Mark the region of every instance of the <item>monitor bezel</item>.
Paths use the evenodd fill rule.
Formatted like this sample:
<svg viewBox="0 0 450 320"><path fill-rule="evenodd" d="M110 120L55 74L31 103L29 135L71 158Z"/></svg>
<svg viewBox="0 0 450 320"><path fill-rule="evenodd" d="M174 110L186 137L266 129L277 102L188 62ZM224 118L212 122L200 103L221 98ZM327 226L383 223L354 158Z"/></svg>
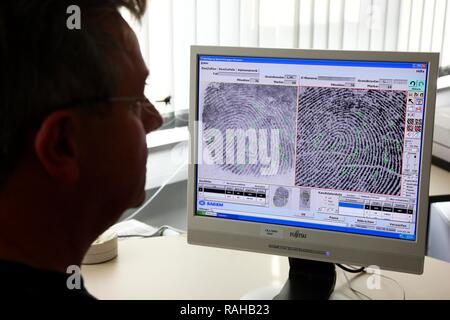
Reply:
<svg viewBox="0 0 450 320"><path fill-rule="evenodd" d="M271 254L338 263L364 266L375 265L381 268L411 273L422 274L423 268L427 236L429 183L431 164L431 153L436 93L436 82L439 64L439 53L351 51L289 49L280 49L214 46L191 46L189 130L190 136L187 202L188 224L188 243ZM416 240L410 240L387 238L376 236L270 224L256 222L240 221L195 215L196 201L197 158L198 92L198 59L200 55L248 57L291 58L322 60L386 61L393 62L428 62L425 104L422 141L418 197L419 201L416 224ZM268 228L276 229L275 235L263 231ZM287 236L296 232L305 236L297 237Z"/></svg>

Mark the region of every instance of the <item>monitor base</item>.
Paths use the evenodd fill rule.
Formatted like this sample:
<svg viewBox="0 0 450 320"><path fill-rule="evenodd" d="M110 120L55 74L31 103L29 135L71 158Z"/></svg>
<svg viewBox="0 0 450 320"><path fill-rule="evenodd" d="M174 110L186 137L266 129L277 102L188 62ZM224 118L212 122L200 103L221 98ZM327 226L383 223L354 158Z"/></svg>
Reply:
<svg viewBox="0 0 450 320"><path fill-rule="evenodd" d="M283 286L278 284L273 284L263 287L257 288L247 293L240 298L240 300L273 300L275 296L277 296L281 290ZM328 300L352 300L351 298L344 294L338 291L333 291Z"/></svg>
<svg viewBox="0 0 450 320"><path fill-rule="evenodd" d="M278 295L273 298L276 300L327 300L333 292L336 280L335 264L331 263L289 257L289 266L290 264L289 277L284 286Z"/></svg>
<svg viewBox="0 0 450 320"><path fill-rule="evenodd" d="M257 300L261 299L288 300L313 300L342 299L341 295L336 294L332 296L335 287L336 277L335 265L331 263L315 261L289 257L290 270L289 271L289 277L283 287L274 285L258 289L249 294L245 295L242 299L253 299Z"/></svg>

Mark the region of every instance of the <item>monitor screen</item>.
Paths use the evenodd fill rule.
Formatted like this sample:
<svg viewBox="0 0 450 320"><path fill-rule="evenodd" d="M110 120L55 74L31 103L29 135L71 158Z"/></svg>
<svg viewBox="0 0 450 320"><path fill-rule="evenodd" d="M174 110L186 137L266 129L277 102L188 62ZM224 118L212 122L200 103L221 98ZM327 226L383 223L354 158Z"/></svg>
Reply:
<svg viewBox="0 0 450 320"><path fill-rule="evenodd" d="M426 226L426 205L428 194L431 130L427 122L432 123L437 66L436 54L346 52L205 47L192 47L191 118L197 120L191 127L191 170L189 180L189 242L335 262L343 262L361 265L374 264L401 271L422 272ZM389 259L399 254L408 258L403 258Z"/></svg>

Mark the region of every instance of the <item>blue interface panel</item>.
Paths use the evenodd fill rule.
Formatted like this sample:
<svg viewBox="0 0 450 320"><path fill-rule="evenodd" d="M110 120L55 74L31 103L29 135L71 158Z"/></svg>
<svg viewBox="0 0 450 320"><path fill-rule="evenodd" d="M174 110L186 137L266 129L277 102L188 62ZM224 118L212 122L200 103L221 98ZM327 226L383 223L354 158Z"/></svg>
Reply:
<svg viewBox="0 0 450 320"><path fill-rule="evenodd" d="M198 149L196 214L210 217L302 227L410 240L415 240L420 162L424 109L426 96L427 63L384 62L216 56L198 56Z"/></svg>

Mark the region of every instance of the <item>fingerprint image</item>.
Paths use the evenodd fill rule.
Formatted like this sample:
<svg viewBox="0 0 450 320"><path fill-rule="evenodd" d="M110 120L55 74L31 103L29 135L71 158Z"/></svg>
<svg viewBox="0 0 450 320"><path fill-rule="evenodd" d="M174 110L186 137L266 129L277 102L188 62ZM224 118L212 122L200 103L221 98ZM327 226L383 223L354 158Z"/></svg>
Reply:
<svg viewBox="0 0 450 320"><path fill-rule="evenodd" d="M310 203L311 193L310 189L300 189L300 203L299 208L302 209L310 209Z"/></svg>
<svg viewBox="0 0 450 320"><path fill-rule="evenodd" d="M297 87L285 86L226 83L210 83L205 88L202 95L203 99L202 123L203 133L203 149L212 154L220 149L223 154L215 155L215 159L223 160L223 163L217 163L214 175L226 173L242 179L255 178L264 178L265 173L264 169L275 166L271 176L289 174L294 179L295 129L297 98ZM223 148L217 149L218 139L207 132L220 132ZM244 144L239 144L238 139L230 138L230 132L243 136ZM273 140L275 134L277 139Z"/></svg>
<svg viewBox="0 0 450 320"><path fill-rule="evenodd" d="M344 88L330 88L300 87L297 121L296 173L295 182L297 186L317 187L321 188L394 195L399 195L401 188L401 177L403 142L407 93L402 91L361 90Z"/></svg>
<svg viewBox="0 0 450 320"><path fill-rule="evenodd" d="M275 191L274 195L273 196L273 204L277 207L284 207L288 204L289 198L289 190L283 187L278 187Z"/></svg>

